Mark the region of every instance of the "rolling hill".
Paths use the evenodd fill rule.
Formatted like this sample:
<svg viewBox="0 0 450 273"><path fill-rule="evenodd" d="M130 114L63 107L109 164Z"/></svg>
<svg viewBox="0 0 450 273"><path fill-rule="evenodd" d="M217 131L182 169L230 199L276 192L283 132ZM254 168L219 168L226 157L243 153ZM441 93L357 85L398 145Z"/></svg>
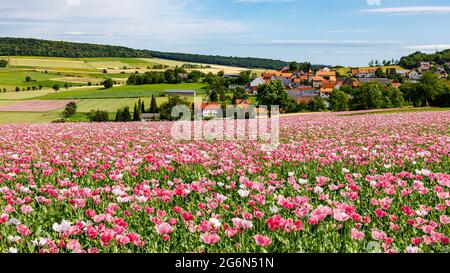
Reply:
<svg viewBox="0 0 450 273"><path fill-rule="evenodd" d="M202 55L198 54L175 53L146 50L141 50L118 46L103 45L60 41L54 41L35 39L5 37L0 39L0 56L32 56L55 57L78 58L109 57L134 58L158 58L179 61L243 67L244 68L260 68L277 69L287 65L288 63L284 61L260 58L243 57Z"/></svg>

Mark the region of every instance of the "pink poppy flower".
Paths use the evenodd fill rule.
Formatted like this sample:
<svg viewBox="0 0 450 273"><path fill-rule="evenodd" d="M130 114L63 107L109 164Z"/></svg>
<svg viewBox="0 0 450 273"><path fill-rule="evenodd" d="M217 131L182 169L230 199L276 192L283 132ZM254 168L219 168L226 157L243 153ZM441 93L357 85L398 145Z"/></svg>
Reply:
<svg viewBox="0 0 450 273"><path fill-rule="evenodd" d="M364 232L357 230L359 229L353 228L352 227L351 234L352 239L359 241L363 239L365 236Z"/></svg>
<svg viewBox="0 0 450 273"><path fill-rule="evenodd" d="M164 222L162 223L155 226L155 227L158 234L161 235L169 234L173 232L173 227L169 224Z"/></svg>
<svg viewBox="0 0 450 273"><path fill-rule="evenodd" d="M374 240L383 241L386 239L387 239L387 237L385 233L376 229L372 230L372 237Z"/></svg>
<svg viewBox="0 0 450 273"><path fill-rule="evenodd" d="M217 243L220 241L220 237L217 234L205 233L200 236L202 240L205 244L212 245Z"/></svg>
<svg viewBox="0 0 450 273"><path fill-rule="evenodd" d="M31 206L27 205L22 205L21 208L21 212L26 215L27 214L31 213L33 210L33 208Z"/></svg>
<svg viewBox="0 0 450 273"><path fill-rule="evenodd" d="M256 243L260 246L265 248L266 247L270 246L272 244L272 240L268 237L260 235L255 235L254 238Z"/></svg>
<svg viewBox="0 0 450 273"><path fill-rule="evenodd" d="M446 225L450 223L450 217L446 215L441 215L440 218L440 222L444 225Z"/></svg>
<svg viewBox="0 0 450 273"><path fill-rule="evenodd" d="M16 226L16 230L23 236L26 237L30 235L31 233L31 232L27 226L23 224L19 224L21 225Z"/></svg>

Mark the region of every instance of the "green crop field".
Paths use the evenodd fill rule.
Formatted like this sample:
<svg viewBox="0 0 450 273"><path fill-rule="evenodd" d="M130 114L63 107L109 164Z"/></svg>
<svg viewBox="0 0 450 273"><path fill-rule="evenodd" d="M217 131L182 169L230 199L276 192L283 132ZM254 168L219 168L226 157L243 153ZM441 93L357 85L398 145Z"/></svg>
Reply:
<svg viewBox="0 0 450 273"><path fill-rule="evenodd" d="M23 88L36 86L36 87L40 85L44 87L50 87L57 83L62 83L57 80L61 78L61 76L53 74L30 71L19 70L9 69L0 69L0 88L6 88L10 91L17 87ZM30 82L26 82L25 79L28 75L33 80Z"/></svg>
<svg viewBox="0 0 450 273"><path fill-rule="evenodd" d="M27 123L44 123L53 121L62 117L61 113L56 111L50 111L52 112L42 113L38 113L26 112L28 113L20 112L0 112L0 124L4 124Z"/></svg>
<svg viewBox="0 0 450 273"><path fill-rule="evenodd" d="M164 91L170 89L183 89L196 90L198 96L203 97L207 94L207 84L201 83L161 84L133 86L121 85L106 90L100 85L105 79L112 78L120 84L124 84L129 76L137 71L141 73L154 70L153 67L157 65L166 65L170 68L187 64L197 64L197 63L148 58L68 58L25 56L8 56L0 58L9 60L8 68L0 68L0 106L27 100L43 100L62 99L77 100L78 111L75 116L67 119L67 121L87 121L87 114L92 110L100 110L109 112L112 119L118 109L127 106L132 110L139 98L143 98L146 108L150 107L151 96L155 95L158 106L168 101L168 97L164 97ZM42 113L20 112L0 112L0 123L28 123L49 122L63 118L61 110ZM205 73L212 72L238 73L249 69L229 66L198 64L204 68L195 68ZM25 89L42 86L42 90L34 91L29 91ZM52 88L57 83L61 89L56 93ZM66 82L72 86L67 90L62 87ZM256 69L253 73L263 73L262 69ZM26 82L26 76L31 77L31 82ZM187 99L193 102L193 96ZM20 88L19 92L15 91L16 87ZM92 87L87 86L90 81ZM8 92L1 92L4 88ZM108 73L103 73L105 68Z"/></svg>
<svg viewBox="0 0 450 273"><path fill-rule="evenodd" d="M183 83L181 84L162 84L140 85L128 85L116 87L109 89L100 88L96 90L91 89L87 90L78 90L56 93L46 95L38 98L41 99L79 99L124 98L136 98L156 96L160 96L164 95L164 91L168 89L182 89L197 90L199 95L206 93L206 84L194 83Z"/></svg>
<svg viewBox="0 0 450 273"><path fill-rule="evenodd" d="M46 95L52 93L54 93L54 91L50 89L45 89L47 90L28 91L12 92L0 93L0 100L24 100Z"/></svg>
<svg viewBox="0 0 450 273"><path fill-rule="evenodd" d="M83 100L77 104L77 112L87 113L93 110L98 110L110 112L116 112L118 108L122 108L126 106L130 107L132 112L134 105L138 102L138 98L120 98L118 99L89 99ZM142 98L144 101L146 107L150 107L151 98ZM157 104L159 105L168 100L165 98L157 98Z"/></svg>
<svg viewBox="0 0 450 273"><path fill-rule="evenodd" d="M128 106L132 112L133 111L134 105L138 102L139 98L118 98L114 99L84 99L77 104L77 112L83 113L87 113L93 110L97 110L106 111L111 113L115 113L119 109ZM159 106L168 101L168 97L156 97L156 101L158 106ZM146 108L150 108L151 97L142 97L141 100L143 100ZM194 102L194 97L188 97L189 102ZM1 100L0 103L1 106Z"/></svg>

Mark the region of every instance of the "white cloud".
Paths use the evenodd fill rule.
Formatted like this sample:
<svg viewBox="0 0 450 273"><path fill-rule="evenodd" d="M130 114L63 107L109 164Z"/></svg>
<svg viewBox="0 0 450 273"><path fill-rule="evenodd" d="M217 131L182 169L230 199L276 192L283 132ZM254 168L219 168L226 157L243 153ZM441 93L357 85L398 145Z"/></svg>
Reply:
<svg viewBox="0 0 450 273"><path fill-rule="evenodd" d="M351 33L366 33L370 32L368 30L360 29L338 29L334 30L327 30L322 32L325 34L334 34Z"/></svg>
<svg viewBox="0 0 450 273"><path fill-rule="evenodd" d="M422 51L431 51L431 52L444 50L446 49L450 49L450 44L430 44L426 45L416 45L406 46L405 48L409 50Z"/></svg>
<svg viewBox="0 0 450 273"><path fill-rule="evenodd" d="M362 12L367 13L389 14L399 15L408 14L439 14L450 13L450 6L419 6L417 7L402 7L384 8L368 9L362 10Z"/></svg>
<svg viewBox="0 0 450 273"><path fill-rule="evenodd" d="M382 4L381 1L382 0L367 0L367 4L371 6L375 6L373 5L380 6Z"/></svg>
<svg viewBox="0 0 450 273"><path fill-rule="evenodd" d="M0 23L7 22L15 25L15 29L21 29L13 35L29 37L55 39L63 39L73 37L77 39L95 42L122 44L129 46L139 45L151 49L157 47L164 49L167 45L184 44L207 38L237 35L251 30L248 26L239 20L221 18L205 15L199 7L199 2L194 0L186 0L182 1L174 0L129 0L125 1L117 0L92 0L88 1L76 0L65 0L61 1L49 0L35 0L31 6L28 0L3 1L0 8L7 11L0 18ZM93 40L93 33L103 33L101 40ZM14 29L10 28L9 33ZM27 24L27 28L22 27Z"/></svg>
<svg viewBox="0 0 450 273"><path fill-rule="evenodd" d="M81 4L81 0L67 0L67 3L70 7L75 6L80 6Z"/></svg>
<svg viewBox="0 0 450 273"><path fill-rule="evenodd" d="M330 40L272 40L274 41L265 42L261 43L267 45L280 46L351 46L360 47L380 45L392 45L399 44L399 41L377 41L355 40L342 41Z"/></svg>
<svg viewBox="0 0 450 273"><path fill-rule="evenodd" d="M247 3L251 4L264 3L276 3L287 2L291 2L295 0L236 0L233 2L238 3Z"/></svg>

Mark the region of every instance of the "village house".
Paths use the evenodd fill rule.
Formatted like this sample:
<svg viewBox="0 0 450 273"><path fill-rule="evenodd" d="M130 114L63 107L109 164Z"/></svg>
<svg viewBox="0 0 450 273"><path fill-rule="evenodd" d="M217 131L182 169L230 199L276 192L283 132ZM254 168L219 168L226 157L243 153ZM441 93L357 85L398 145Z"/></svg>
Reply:
<svg viewBox="0 0 450 273"><path fill-rule="evenodd" d="M336 71L332 70L331 70L327 67L323 68L323 69L316 72L316 76L324 78L326 80L332 81L336 81Z"/></svg>
<svg viewBox="0 0 450 273"><path fill-rule="evenodd" d="M400 69L396 69L396 74L397 74L403 77L408 77L408 74L412 71L410 70Z"/></svg>
<svg viewBox="0 0 450 273"><path fill-rule="evenodd" d="M317 89L321 88L325 79L323 77L319 76L315 76L313 77L312 78L312 83L313 87Z"/></svg>
<svg viewBox="0 0 450 273"><path fill-rule="evenodd" d="M248 87L245 85L236 84L232 84L227 87L231 90L235 90L239 88L245 89Z"/></svg>
<svg viewBox="0 0 450 273"><path fill-rule="evenodd" d="M408 75L408 77L412 80L416 81L421 79L422 78L422 74L416 69L413 69Z"/></svg>
<svg viewBox="0 0 450 273"><path fill-rule="evenodd" d="M360 84L372 82L377 82L383 85L387 85L385 86L392 84L392 81L390 79L386 78L363 78L359 79Z"/></svg>
<svg viewBox="0 0 450 273"><path fill-rule="evenodd" d="M310 102L313 98L319 95L318 92L311 88L312 89L306 90L288 90L288 95L298 104L306 104Z"/></svg>
<svg viewBox="0 0 450 273"><path fill-rule="evenodd" d="M160 114L158 113L142 113L141 116L141 121L144 122L148 122L158 120L160 119Z"/></svg>
<svg viewBox="0 0 450 273"><path fill-rule="evenodd" d="M240 74L225 74L224 73L223 78L239 78L240 76Z"/></svg>
<svg viewBox="0 0 450 273"><path fill-rule="evenodd" d="M358 78L372 78L376 77L376 72L378 68L376 67L371 67L367 68L356 68L352 69L352 76Z"/></svg>
<svg viewBox="0 0 450 273"><path fill-rule="evenodd" d="M254 95L258 94L257 93L257 88L260 86L265 84L266 82L263 78L259 77L256 77L250 84L249 91Z"/></svg>
<svg viewBox="0 0 450 273"><path fill-rule="evenodd" d="M421 62L419 68L418 67L419 71L424 72L429 71L432 67L432 65L428 62Z"/></svg>
<svg viewBox="0 0 450 273"><path fill-rule="evenodd" d="M448 74L443 67L439 67L435 73L436 75L442 79L446 79L448 78Z"/></svg>
<svg viewBox="0 0 450 273"><path fill-rule="evenodd" d="M188 80L189 76L188 77L188 73L179 73L178 76L179 76L181 80Z"/></svg>
<svg viewBox="0 0 450 273"><path fill-rule="evenodd" d="M401 85L402 84L394 80L391 84L392 86L393 87L397 89L400 88Z"/></svg>
<svg viewBox="0 0 450 273"><path fill-rule="evenodd" d="M208 103L204 102L202 105L202 113L204 118L212 118L219 117L219 116L222 111L221 105L218 103Z"/></svg>

